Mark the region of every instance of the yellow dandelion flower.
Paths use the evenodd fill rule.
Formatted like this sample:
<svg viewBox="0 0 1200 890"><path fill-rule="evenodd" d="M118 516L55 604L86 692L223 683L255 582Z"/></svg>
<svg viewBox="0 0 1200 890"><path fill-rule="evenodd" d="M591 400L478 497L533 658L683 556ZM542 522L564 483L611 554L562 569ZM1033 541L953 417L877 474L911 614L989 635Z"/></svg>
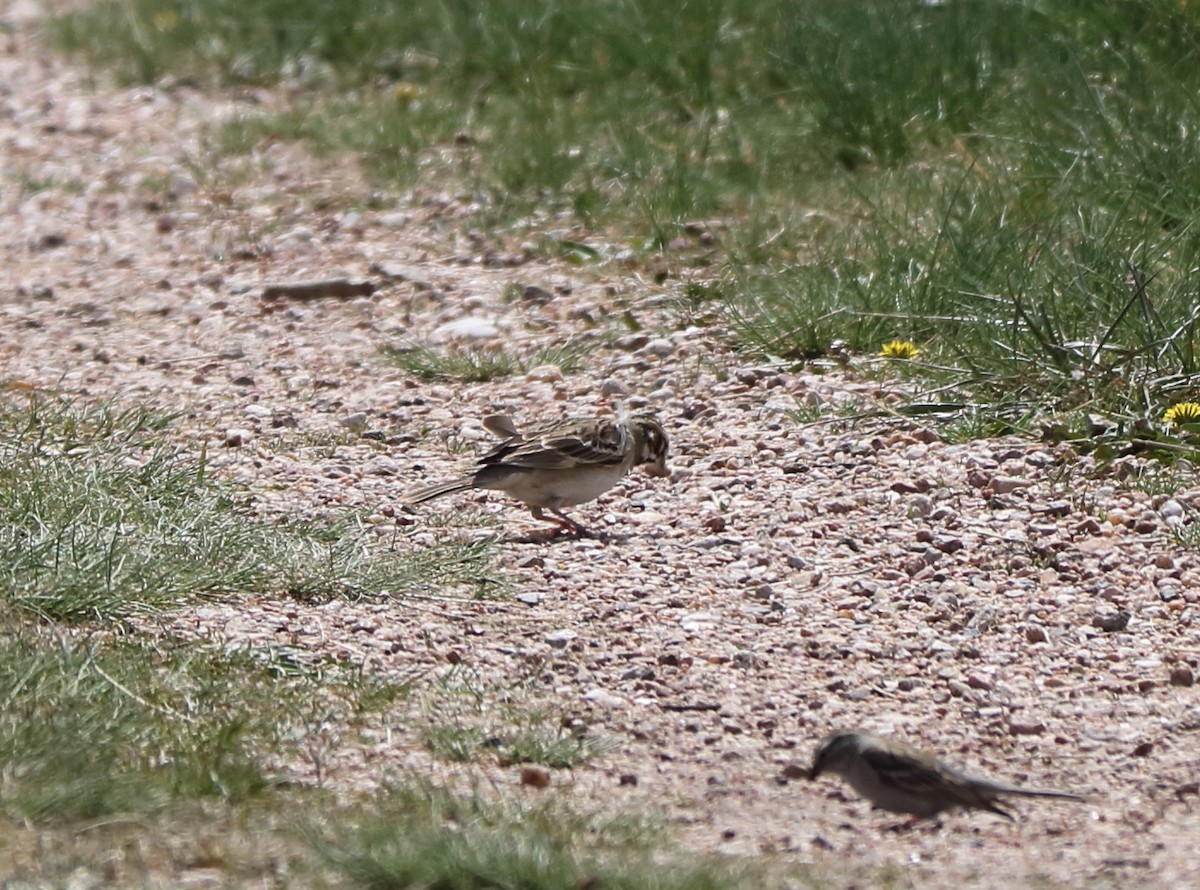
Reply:
<svg viewBox="0 0 1200 890"><path fill-rule="evenodd" d="M880 355L885 358L910 360L916 357L920 351L918 347L913 343L909 341L894 340L885 344L882 348Z"/></svg>
<svg viewBox="0 0 1200 890"><path fill-rule="evenodd" d="M1200 404L1193 402L1182 402L1173 406L1166 411L1163 417L1165 423L1177 425L1187 423L1200 422Z"/></svg>
<svg viewBox="0 0 1200 890"><path fill-rule="evenodd" d="M406 104L410 104L418 100L422 97L422 90L418 85L405 81L401 81L394 86L393 91L393 99L399 103Z"/></svg>

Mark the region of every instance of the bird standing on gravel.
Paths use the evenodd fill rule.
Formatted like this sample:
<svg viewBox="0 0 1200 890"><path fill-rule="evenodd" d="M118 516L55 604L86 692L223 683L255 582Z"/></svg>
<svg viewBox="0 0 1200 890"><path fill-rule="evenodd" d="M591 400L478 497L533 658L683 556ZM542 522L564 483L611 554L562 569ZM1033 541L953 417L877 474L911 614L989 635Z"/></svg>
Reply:
<svg viewBox="0 0 1200 890"><path fill-rule="evenodd" d="M405 503L418 504L449 493L471 489L499 490L528 505L535 519L551 522L573 534L588 534L585 528L565 515L562 510L594 499L612 487L636 466L645 466L648 473L659 477L670 475L667 463L670 442L663 428L655 419L643 415L594 419L568 419L521 433L508 416L492 414L482 421L485 428L504 440L480 460L476 471L460 478L414 490L402 498Z"/></svg>
<svg viewBox="0 0 1200 890"><path fill-rule="evenodd" d="M836 732L824 738L816 750L809 778L814 780L825 771L839 775L857 792L872 803L874 808L911 815L919 819L933 817L946 810L957 808L985 810L1012 820L1012 816L998 804L1004 796L1046 797L1083 801L1083 797L1065 792L1024 789L983 779L974 778L944 764L930 754L919 751L900 741L863 732Z"/></svg>

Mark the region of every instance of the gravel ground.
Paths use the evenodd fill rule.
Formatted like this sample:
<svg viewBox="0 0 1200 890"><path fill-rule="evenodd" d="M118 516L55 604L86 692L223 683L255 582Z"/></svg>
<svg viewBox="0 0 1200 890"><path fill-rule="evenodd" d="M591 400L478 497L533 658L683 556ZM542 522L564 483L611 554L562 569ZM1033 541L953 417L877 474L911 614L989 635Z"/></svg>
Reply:
<svg viewBox="0 0 1200 890"><path fill-rule="evenodd" d="M471 671L500 683L526 677L526 695L614 742L589 766L554 774L551 789L587 804L665 810L674 835L695 850L783 853L849 885L898 866L918 886L1200 886L1198 784L1200 559L1174 542L1171 525L1190 521L1200 490L1165 498L1132 491L1118 479L1138 465L1123 461L1103 471L1061 447L1008 439L948 445L936 429L868 419L853 426L797 423L789 411L893 402L898 384L839 369L796 372L755 365L729 351L718 329L681 324L672 296L680 278L652 285L654 270L683 268L670 254L652 269L613 263L581 268L503 250L458 232L470 199L426 193L385 211L354 210L371 190L350 160L314 161L296 146L268 145L252 159L214 159L204 149L205 126L277 102L273 93L209 96L187 89L103 88L37 43L30 3L0 6L11 33L0 34L1 246L0 377L23 385L186 408L180 441L208 451L213 470L252 487L261 511L337 519L349 510L421 547L430 524L465 516L463 535L479 535L478 513L500 525L502 567L519 599L317 604L245 597L183 609L147 631L286 647L360 661L377 672ZM610 538L535 542L529 513L494 494L463 494L404 512L398 498L407 487L460 472L488 439L477 418L501 410L526 420L605 411L617 397L657 412L673 439L671 479L634 476L575 515ZM1089 804L1019 800L1014 824L982 813L900 831L834 780L786 782L784 768L807 760L822 733L853 725L902 736L973 770L1009 781L1092 793ZM379 346L464 338L513 344L582 342L591 348L577 373L544 366L514 380L469 385L420 383L380 359ZM399 714L369 740L331 727L322 779L345 789L368 787L397 770L450 773L422 750L414 722ZM263 299L267 284L343 278L375 284L371 295ZM502 785L516 785L518 768L473 766ZM645 333L608 337L622 316L637 319Z"/></svg>

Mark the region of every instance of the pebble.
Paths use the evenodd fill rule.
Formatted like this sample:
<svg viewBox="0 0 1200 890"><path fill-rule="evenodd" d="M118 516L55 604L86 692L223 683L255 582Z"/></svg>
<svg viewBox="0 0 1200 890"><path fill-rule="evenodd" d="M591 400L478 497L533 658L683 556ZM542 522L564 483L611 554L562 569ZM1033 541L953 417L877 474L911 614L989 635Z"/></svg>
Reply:
<svg viewBox="0 0 1200 890"><path fill-rule="evenodd" d="M622 336L616 339L614 343L615 347L620 350L630 352L638 350L648 344L650 339L648 335L639 333L635 333Z"/></svg>
<svg viewBox="0 0 1200 890"><path fill-rule="evenodd" d="M1010 734L1015 735L1037 735L1045 732L1046 726L1043 721L1031 720L1010 720L1008 727Z"/></svg>
<svg viewBox="0 0 1200 890"><path fill-rule="evenodd" d="M551 773L545 768L533 766L524 766L520 768L519 779L520 785L540 789L548 787L551 783Z"/></svg>
<svg viewBox="0 0 1200 890"><path fill-rule="evenodd" d="M445 323L434 329L429 335L432 342L443 342L454 339L487 339L499 336L501 329L497 319L478 316L466 316L461 318Z"/></svg>
<svg viewBox="0 0 1200 890"><path fill-rule="evenodd" d="M926 495L918 494L907 499L906 503L909 511L909 515L915 518L924 518L928 517L933 513L934 507L934 503L931 498Z"/></svg>
<svg viewBox="0 0 1200 890"><path fill-rule="evenodd" d="M1031 482L1025 478L997 475L992 477L990 484L993 492L998 495L1007 494L1030 486Z"/></svg>
<svg viewBox="0 0 1200 890"><path fill-rule="evenodd" d="M384 476L395 476L400 474L400 465L395 459L381 455L372 458L365 463L362 468L365 475Z"/></svg>
<svg viewBox="0 0 1200 890"><path fill-rule="evenodd" d="M553 648L564 648L570 643L578 637L578 633L569 629L562 629L545 634L543 640Z"/></svg>
<svg viewBox="0 0 1200 890"><path fill-rule="evenodd" d="M1169 679L1170 685L1182 687L1192 687L1195 681L1194 673L1189 665L1176 665L1170 672Z"/></svg>
<svg viewBox="0 0 1200 890"><path fill-rule="evenodd" d="M1041 643L1046 642L1048 638L1045 629L1038 625L1027 625L1025 629L1025 635L1028 642L1033 643Z"/></svg>
<svg viewBox="0 0 1200 890"><path fill-rule="evenodd" d="M623 698L602 688L596 687L585 692L582 697L585 700L598 705L611 708L622 708L627 706L627 701Z"/></svg>
<svg viewBox="0 0 1200 890"><path fill-rule="evenodd" d="M363 412L356 412L351 414L344 416L339 420L340 425L348 431L352 433L360 434L366 430L368 425L368 416Z"/></svg>
<svg viewBox="0 0 1200 890"><path fill-rule="evenodd" d="M1174 499L1168 499L1159 507L1159 512L1168 526L1178 526L1183 524L1185 517L1185 511L1183 505L1178 501Z"/></svg>
<svg viewBox="0 0 1200 890"><path fill-rule="evenodd" d="M564 376L563 372L559 366L552 364L544 364L533 367L524 375L527 380L535 382L558 382L563 380Z"/></svg>

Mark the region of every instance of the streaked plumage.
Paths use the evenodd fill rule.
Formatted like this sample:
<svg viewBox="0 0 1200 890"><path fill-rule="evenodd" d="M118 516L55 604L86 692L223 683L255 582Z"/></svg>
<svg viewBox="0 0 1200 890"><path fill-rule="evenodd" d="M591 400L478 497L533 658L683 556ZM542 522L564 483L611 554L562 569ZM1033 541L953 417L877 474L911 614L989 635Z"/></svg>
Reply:
<svg viewBox="0 0 1200 890"><path fill-rule="evenodd" d="M668 476L669 439L659 422L645 415L627 418L569 419L521 433L508 415L491 415L483 419L483 427L504 440L478 461L478 469L469 475L414 490L403 498L406 503L417 504L449 493L471 489L499 490L528 505L535 519L552 522L574 533L586 533L584 528L561 512L565 508L591 501L609 489L636 466L644 466L651 475Z"/></svg>
<svg viewBox="0 0 1200 890"><path fill-rule="evenodd" d="M1012 815L999 805L1004 796L1056 798L1083 801L1081 796L1065 792L1027 789L988 780L971 777L941 762L932 755L918 750L900 741L863 732L837 732L823 738L815 753L809 779L815 779L824 772L840 775L853 789L879 809L928 819L953 808L982 809L1012 820Z"/></svg>

